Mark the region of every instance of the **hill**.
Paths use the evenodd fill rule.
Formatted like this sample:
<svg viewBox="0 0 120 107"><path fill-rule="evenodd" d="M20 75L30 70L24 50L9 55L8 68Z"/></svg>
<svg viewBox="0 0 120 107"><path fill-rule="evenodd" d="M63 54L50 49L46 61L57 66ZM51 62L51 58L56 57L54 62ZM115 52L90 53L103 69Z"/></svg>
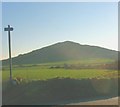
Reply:
<svg viewBox="0 0 120 107"><path fill-rule="evenodd" d="M67 61L75 60L94 59L98 58L105 59L112 59L117 60L118 52L113 50L110 50L105 48L94 46L85 45L81 45L81 44L69 41L64 41L66 42L60 42L43 48L36 50L35 50L31 52L26 54L22 54L16 57L12 58L12 61L13 65L28 64L34 64L45 63L52 62ZM8 59L4 60L2 62L3 65L8 65L9 61Z"/></svg>

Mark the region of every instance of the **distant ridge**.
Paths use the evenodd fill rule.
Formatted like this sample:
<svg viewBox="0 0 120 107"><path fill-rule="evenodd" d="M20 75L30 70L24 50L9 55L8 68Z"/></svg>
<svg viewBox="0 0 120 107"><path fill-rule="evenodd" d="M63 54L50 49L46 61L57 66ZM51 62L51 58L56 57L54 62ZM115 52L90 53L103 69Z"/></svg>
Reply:
<svg viewBox="0 0 120 107"><path fill-rule="evenodd" d="M103 58L108 59L112 59L117 60L118 52L113 50L108 49L96 46L82 45L78 43L70 41L66 41L64 42L60 42L43 48L36 50L33 51L25 54L22 54L16 57L12 58L12 62L14 65L27 64L34 64L45 63L52 62L67 61L71 60L90 59L102 58L103 60ZM8 65L9 62L8 59L2 61L3 65Z"/></svg>

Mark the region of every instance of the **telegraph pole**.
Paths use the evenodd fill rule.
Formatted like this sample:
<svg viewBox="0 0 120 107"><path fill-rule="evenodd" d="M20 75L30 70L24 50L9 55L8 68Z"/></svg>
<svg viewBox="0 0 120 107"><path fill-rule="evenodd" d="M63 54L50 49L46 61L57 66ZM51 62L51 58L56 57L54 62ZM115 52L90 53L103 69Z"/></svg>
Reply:
<svg viewBox="0 0 120 107"><path fill-rule="evenodd" d="M10 82L12 79L12 65L11 52L11 42L10 31L13 31L13 28L11 27L10 26L9 24L7 28L4 28L4 31L8 31L8 38L9 50L9 62L10 66L9 64L10 68Z"/></svg>

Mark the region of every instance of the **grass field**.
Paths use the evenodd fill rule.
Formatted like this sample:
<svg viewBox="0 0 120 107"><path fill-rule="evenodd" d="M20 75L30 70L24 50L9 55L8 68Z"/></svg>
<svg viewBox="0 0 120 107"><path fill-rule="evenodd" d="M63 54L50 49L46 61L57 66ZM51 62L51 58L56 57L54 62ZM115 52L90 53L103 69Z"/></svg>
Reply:
<svg viewBox="0 0 120 107"><path fill-rule="evenodd" d="M84 68L86 69L68 68L70 67L66 68L62 67L65 65L69 65L68 66L72 64L72 66L81 64L84 65L90 64L90 66L108 63L109 63L113 62L109 60L98 60L94 61L94 60L87 61L83 60L85 61L71 61L65 62L47 63L43 64L19 65L14 65L12 68L13 79L17 78L21 78L23 80L20 82L18 82L18 85L12 84L8 81L6 80L9 80L9 67L7 66L3 66L2 71L2 75L3 85L2 89L3 93L3 104L9 104L7 105L18 104L32 105L31 104L37 105L36 104L40 105L49 104L47 105L58 104L68 104L73 102L87 100L93 98L107 98L115 96L117 96L117 83L118 71L114 69L92 69Z"/></svg>
<svg viewBox="0 0 120 107"><path fill-rule="evenodd" d="M89 64L93 65L103 63L109 63L113 61L111 60L102 60L98 59L98 60L80 61L73 61L65 62L49 63L36 65L32 64L34 65L25 65L13 66L12 72L13 76L13 78L17 78L18 77L23 79L27 81L36 80L44 80L56 78L68 78L75 79L92 78L113 78L117 77L117 72L118 74L117 70L101 69L66 69L62 68L56 69L50 69L50 66L57 65L61 66L62 65L66 63L69 64ZM9 79L9 67L3 67L2 78L3 76L3 81Z"/></svg>

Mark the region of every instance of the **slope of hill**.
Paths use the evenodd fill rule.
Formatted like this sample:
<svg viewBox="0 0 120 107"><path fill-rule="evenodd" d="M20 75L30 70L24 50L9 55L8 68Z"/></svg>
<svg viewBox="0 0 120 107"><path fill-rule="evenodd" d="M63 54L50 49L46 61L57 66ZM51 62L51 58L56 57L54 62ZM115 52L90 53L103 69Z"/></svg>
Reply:
<svg viewBox="0 0 120 107"><path fill-rule="evenodd" d="M45 63L52 62L65 61L74 60L78 60L83 59L81 60L88 59L102 58L108 59L112 59L117 60L118 52L116 51L103 48L95 46L83 45L81 45L81 44L69 41L64 41L66 42L62 42L51 45L37 50L35 50L29 53L17 56L17 57L12 58L12 63L17 65L22 64L32 64ZM8 65L8 59L2 61L3 65Z"/></svg>

